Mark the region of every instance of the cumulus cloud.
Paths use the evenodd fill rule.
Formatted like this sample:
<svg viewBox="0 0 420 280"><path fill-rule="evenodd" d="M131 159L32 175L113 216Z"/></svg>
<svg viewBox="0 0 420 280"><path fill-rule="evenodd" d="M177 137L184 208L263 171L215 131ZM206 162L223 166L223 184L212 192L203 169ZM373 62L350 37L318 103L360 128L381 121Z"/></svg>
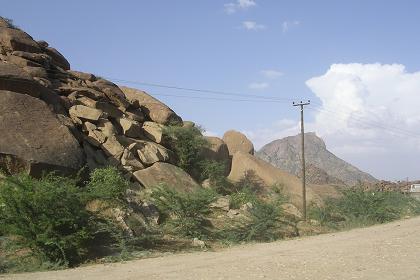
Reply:
<svg viewBox="0 0 420 280"><path fill-rule="evenodd" d="M255 82L253 83L252 83L248 86L250 89L261 90L265 89L269 87L269 84L265 82Z"/></svg>
<svg viewBox="0 0 420 280"><path fill-rule="evenodd" d="M289 31L290 29L299 25L300 25L300 21L296 20L292 21L284 21L282 24L282 29L283 33L285 33Z"/></svg>
<svg viewBox="0 0 420 280"><path fill-rule="evenodd" d="M253 0L237 0L236 2L232 2L224 4L224 10L226 14L233 14L237 12L239 10L245 10L249 8L257 5L255 1Z"/></svg>
<svg viewBox="0 0 420 280"><path fill-rule="evenodd" d="M262 69L261 74L267 78L272 79L276 79L284 75L284 73L280 71L276 70L272 70L273 69L269 70L263 70Z"/></svg>
<svg viewBox="0 0 420 280"><path fill-rule="evenodd" d="M393 179L401 179L407 176L420 178L418 161L420 157L420 132L416 132L420 126L420 72L407 72L404 65L396 64L333 64L323 75L309 79L306 84L319 99L321 103L313 102L306 110L307 115L314 114L314 120L306 123L306 131L314 131L326 141L327 147L340 157L373 174L380 178ZM267 143L280 137L299 133L297 121L293 124L288 120L284 120L290 125L286 127L274 124L267 128L249 132L248 135L259 145L263 142Z"/></svg>
<svg viewBox="0 0 420 280"><path fill-rule="evenodd" d="M245 21L243 22L242 23L242 27L247 30L254 31L262 30L266 28L266 26L262 24L259 24L254 21Z"/></svg>

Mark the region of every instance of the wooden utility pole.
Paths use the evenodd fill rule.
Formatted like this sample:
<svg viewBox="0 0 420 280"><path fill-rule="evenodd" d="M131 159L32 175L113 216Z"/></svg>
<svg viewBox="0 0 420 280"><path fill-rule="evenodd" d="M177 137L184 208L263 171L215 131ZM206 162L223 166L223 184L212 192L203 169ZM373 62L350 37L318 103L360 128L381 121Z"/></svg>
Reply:
<svg viewBox="0 0 420 280"><path fill-rule="evenodd" d="M305 159L304 132L304 106L310 104L310 100L306 101L308 102L299 101L301 102L293 102L293 106L300 106L301 112L301 149L302 169L302 215L304 220L306 221L307 217L306 208L306 172Z"/></svg>

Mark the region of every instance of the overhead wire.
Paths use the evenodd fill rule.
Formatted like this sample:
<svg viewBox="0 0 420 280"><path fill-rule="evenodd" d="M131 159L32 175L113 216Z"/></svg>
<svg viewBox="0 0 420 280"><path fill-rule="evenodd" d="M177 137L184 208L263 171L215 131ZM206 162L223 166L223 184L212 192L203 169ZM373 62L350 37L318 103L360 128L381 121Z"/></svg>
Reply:
<svg viewBox="0 0 420 280"><path fill-rule="evenodd" d="M152 94L159 96L175 97L208 100L220 100L236 102L263 102L288 103L296 100L297 99L283 98L268 96L251 95L227 92L204 89L167 85L159 83L153 83L127 80L109 77L104 77L106 78L115 81L127 83L143 85L153 87L165 88L186 91L206 93L241 97L250 98L256 98L254 99L237 99L217 98L202 96L175 95L169 94ZM402 134L403 136L416 137L420 138L420 134L411 131L387 124L386 125L377 121L367 120L350 114L347 118L362 125L379 128L393 132ZM312 101L313 104L317 104L319 108L315 109L316 110L335 115L339 114L348 114L348 113L343 110L332 110L324 108L322 103L316 101ZM378 118L379 117L372 114L373 115Z"/></svg>
<svg viewBox="0 0 420 280"><path fill-rule="evenodd" d="M240 102L276 103L289 103L298 100L298 99L285 98L272 96L266 96L247 94L229 92L214 90L168 85L160 83L154 83L139 81L135 81L103 76L104 78L115 82L122 83L134 84L152 87L172 89L175 90L189 92L196 92L226 96L237 97L242 97L240 98L224 98L204 96L179 95L177 94L149 93L154 96L159 96L181 98L200 100L213 100L217 101ZM346 118L359 124L371 127L374 127L393 132L399 136L413 137L420 138L420 134L404 129L387 124L387 125L379 122L356 117L355 115L349 114L342 109L337 109L333 110L325 108L322 103L315 101L311 102L316 106L312 107L308 107L307 109L315 111L322 112L333 115L336 117L341 114L347 114ZM344 103L342 108L346 108ZM146 103L150 104L153 102L148 102ZM301 98L300 100L307 100ZM350 109L352 108L346 107ZM378 117L371 113L376 117Z"/></svg>

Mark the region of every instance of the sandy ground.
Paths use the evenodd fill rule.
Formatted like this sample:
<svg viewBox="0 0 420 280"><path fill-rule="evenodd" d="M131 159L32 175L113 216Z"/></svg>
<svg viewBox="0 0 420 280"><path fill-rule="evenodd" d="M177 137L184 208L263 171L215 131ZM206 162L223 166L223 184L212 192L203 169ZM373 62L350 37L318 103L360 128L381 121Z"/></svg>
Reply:
<svg viewBox="0 0 420 280"><path fill-rule="evenodd" d="M383 280L390 279L420 279L420 217L383 225L332 234L328 234L266 244L255 244L241 246L216 252L205 252L175 255L127 262L102 265L96 265L62 271L0 276L0 279L62 280L109 280L122 279L126 280L143 279L312 279L320 280L325 279L379 279Z"/></svg>

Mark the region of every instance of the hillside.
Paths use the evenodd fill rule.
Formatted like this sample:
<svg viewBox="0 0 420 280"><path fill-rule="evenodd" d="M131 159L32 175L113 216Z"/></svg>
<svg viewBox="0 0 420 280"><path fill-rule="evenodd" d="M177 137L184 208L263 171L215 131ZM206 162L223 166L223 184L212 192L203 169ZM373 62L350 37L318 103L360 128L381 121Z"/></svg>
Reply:
<svg viewBox="0 0 420 280"><path fill-rule="evenodd" d="M339 184L342 182L347 185L352 186L360 182L372 183L378 181L373 176L360 170L356 167L337 157L327 149L325 142L314 133L310 132L305 134L305 152L307 168L307 176L308 182L318 184L327 184L325 183ZM277 167L297 176L301 176L301 139L299 134L274 141L262 147L255 155Z"/></svg>

